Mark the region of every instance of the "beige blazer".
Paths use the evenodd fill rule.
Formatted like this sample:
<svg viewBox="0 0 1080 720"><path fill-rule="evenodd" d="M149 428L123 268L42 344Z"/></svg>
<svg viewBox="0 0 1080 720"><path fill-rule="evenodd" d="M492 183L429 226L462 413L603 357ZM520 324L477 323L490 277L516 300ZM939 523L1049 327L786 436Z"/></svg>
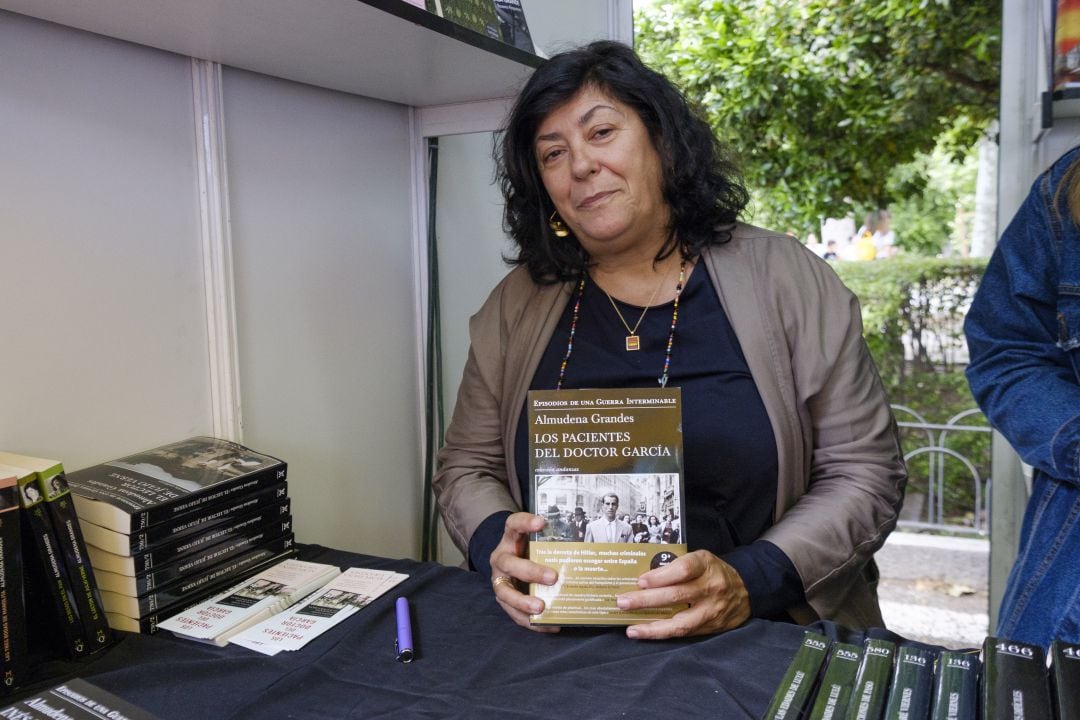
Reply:
<svg viewBox="0 0 1080 720"><path fill-rule="evenodd" d="M739 341L773 427L779 470L774 524L762 537L782 549L800 574L809 606L788 609L796 620L806 623L822 617L852 628L883 626L876 594L877 571L871 557L895 525L907 477L895 425L880 379L864 343L858 302L828 264L791 238L739 223L730 242L706 250L701 257ZM444 522L456 545L466 553L470 536L481 522L496 511L522 509L514 455L516 426L532 377L572 291L572 284L536 285L521 266L508 274L470 321L471 347L433 484Z"/></svg>

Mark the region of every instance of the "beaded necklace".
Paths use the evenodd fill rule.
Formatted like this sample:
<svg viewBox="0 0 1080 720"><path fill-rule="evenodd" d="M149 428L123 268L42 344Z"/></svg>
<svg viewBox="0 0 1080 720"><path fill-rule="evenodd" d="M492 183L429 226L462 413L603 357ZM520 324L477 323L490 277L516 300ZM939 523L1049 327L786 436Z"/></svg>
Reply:
<svg viewBox="0 0 1080 720"><path fill-rule="evenodd" d="M672 319L666 349L662 373L658 380L660 386L665 388L668 381L670 364L672 355L673 343L678 317L679 299L684 286L686 261L684 258L680 264L680 270L674 298ZM584 292L587 274L579 280L576 300L573 308L571 324L566 352L561 364L558 378L555 390L561 390L564 381L567 367L573 351L573 346L580 306Z"/></svg>

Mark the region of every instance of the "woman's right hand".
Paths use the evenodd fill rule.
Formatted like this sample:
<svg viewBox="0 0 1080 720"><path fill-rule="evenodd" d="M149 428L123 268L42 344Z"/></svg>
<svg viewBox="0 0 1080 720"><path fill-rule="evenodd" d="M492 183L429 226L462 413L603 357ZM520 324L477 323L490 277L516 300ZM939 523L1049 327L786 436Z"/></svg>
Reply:
<svg viewBox="0 0 1080 720"><path fill-rule="evenodd" d="M503 537L490 556L493 589L497 600L513 621L519 625L538 632L558 632L561 628L553 626L535 626L530 624L529 616L544 611L544 602L540 599L521 592L516 584L533 582L545 585L553 585L557 579L556 571L535 563L524 557L529 535L542 530L547 523L544 517L524 512L518 512L507 517Z"/></svg>

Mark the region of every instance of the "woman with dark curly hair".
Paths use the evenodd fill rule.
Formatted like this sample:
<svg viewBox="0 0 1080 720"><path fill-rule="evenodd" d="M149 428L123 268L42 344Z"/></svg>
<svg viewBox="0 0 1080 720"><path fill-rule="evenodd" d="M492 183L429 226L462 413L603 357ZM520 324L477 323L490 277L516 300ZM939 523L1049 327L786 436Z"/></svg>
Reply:
<svg viewBox="0 0 1080 720"><path fill-rule="evenodd" d="M630 638L658 638L725 631L753 617L807 622L824 617L855 628L881 625L872 556L894 526L906 478L895 427L879 378L862 340L858 304L829 266L791 238L739 223L748 195L707 124L669 81L643 65L631 49L616 42L599 42L552 57L536 70L516 100L497 154L507 230L518 247L513 269L470 321L471 347L434 485L445 525L473 568L491 577L496 599L515 622L527 626L544 601L520 591L526 583L554 584L557 573L524 557L528 534L542 530L546 519L521 510L530 506L525 403L527 390L675 386L682 390L685 506L679 525L691 552L640 576L637 590L619 595L618 606L627 610L689 604L673 617L627 627Z"/></svg>

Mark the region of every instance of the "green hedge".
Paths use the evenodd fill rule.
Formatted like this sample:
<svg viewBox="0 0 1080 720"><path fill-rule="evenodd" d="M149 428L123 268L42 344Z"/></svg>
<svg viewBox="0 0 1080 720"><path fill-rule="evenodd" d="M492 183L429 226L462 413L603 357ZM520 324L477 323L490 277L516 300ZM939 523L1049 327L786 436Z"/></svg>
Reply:
<svg viewBox="0 0 1080 720"><path fill-rule="evenodd" d="M976 407L963 374L966 363L966 348L961 324L985 268L986 259L950 259L902 257L868 262L839 262L834 266L840 278L860 299L865 340L877 365L891 403L913 409L929 423L944 424L961 412ZM975 489L969 472L957 459L945 456L945 514L948 523L971 525ZM990 476L990 434L957 432L947 436L945 446L970 459L984 481ZM909 463L909 496L926 492L930 462L936 462L942 454L930 453L913 458ZM925 432L906 428L901 433L905 453L927 444ZM961 425L987 425L981 414L965 417ZM898 413L900 422L914 419Z"/></svg>

